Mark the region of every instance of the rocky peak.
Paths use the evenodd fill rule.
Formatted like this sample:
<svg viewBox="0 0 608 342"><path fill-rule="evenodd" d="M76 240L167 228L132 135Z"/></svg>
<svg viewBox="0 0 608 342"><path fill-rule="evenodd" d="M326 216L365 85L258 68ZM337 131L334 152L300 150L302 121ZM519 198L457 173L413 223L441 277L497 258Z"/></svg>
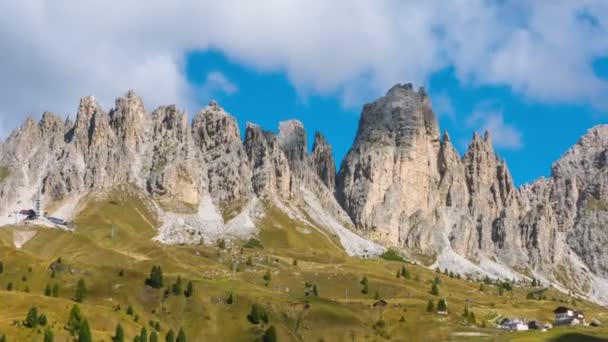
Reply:
<svg viewBox="0 0 608 342"><path fill-rule="evenodd" d="M86 151L91 145L103 143L110 133L109 120L108 114L104 112L95 99L94 96L88 96L81 99L79 106L73 131L71 135L71 139L79 149Z"/></svg>
<svg viewBox="0 0 608 342"><path fill-rule="evenodd" d="M235 118L224 111L215 101L211 101L208 106L203 109L196 114L193 120L192 128L195 144L201 149L206 150L218 147L224 144L232 144L237 143L240 145L241 141L239 129Z"/></svg>
<svg viewBox="0 0 608 342"><path fill-rule="evenodd" d="M287 199L291 198L291 172L288 160L280 146L279 140L273 133L262 130L258 125L247 123L244 145L252 171L252 176L251 180L253 189L258 196L262 198L278 196Z"/></svg>
<svg viewBox="0 0 608 342"><path fill-rule="evenodd" d="M335 186L335 181L336 171L331 146L320 132L316 132L312 153L312 162L318 176L327 187L329 189L333 191Z"/></svg>
<svg viewBox="0 0 608 342"><path fill-rule="evenodd" d="M290 162L303 162L307 154L306 134L302 123L297 120L287 120L279 123L279 133L278 137L280 145Z"/></svg>

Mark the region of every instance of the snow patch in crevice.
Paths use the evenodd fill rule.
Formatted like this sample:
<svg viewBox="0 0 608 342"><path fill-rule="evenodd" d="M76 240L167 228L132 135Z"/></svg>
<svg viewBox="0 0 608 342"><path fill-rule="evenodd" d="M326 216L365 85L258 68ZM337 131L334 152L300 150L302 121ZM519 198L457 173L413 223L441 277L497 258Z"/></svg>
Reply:
<svg viewBox="0 0 608 342"><path fill-rule="evenodd" d="M214 204L210 195L206 194L201 199L197 214L180 214L165 212L159 209L159 217L163 224L158 230L158 235L152 239L165 244L197 244L201 243L210 245L219 239L245 239L254 235L258 231L250 215L254 210L257 204L258 200L254 198L247 205L242 212L225 224L219 209Z"/></svg>
<svg viewBox="0 0 608 342"><path fill-rule="evenodd" d="M349 256L364 256L379 255L383 253L386 249L378 244L356 234L341 224L331 215L325 211L315 195L308 189L301 187L300 189L304 200L308 207L307 213L311 216L312 219L322 225L329 231L334 234L339 238L341 244Z"/></svg>

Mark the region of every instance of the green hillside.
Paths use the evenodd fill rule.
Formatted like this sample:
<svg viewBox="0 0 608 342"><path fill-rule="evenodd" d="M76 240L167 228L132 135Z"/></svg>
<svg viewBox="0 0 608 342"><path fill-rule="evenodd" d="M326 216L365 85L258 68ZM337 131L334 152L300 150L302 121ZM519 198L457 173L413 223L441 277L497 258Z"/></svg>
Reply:
<svg viewBox="0 0 608 342"><path fill-rule="evenodd" d="M146 203L136 195L116 192L96 199L92 199L76 220L77 229L75 233L39 228L10 227L0 230L0 260L3 266L0 275L0 337L5 333L7 341L43 341L45 329L51 329L57 342L72 339L66 327L72 306L77 304L89 323L94 341L110 341L118 323L125 329L125 341L131 341L145 326L148 338L155 329L163 342L170 328L176 333L182 328L188 341L259 341L270 326L274 327L279 341L357 341L514 340L529 341L608 336L608 329L587 327L553 329L548 332L505 333L494 328L501 317L520 317L552 322L554 307L566 304L584 311L589 320L593 318L608 323L608 311L598 305L574 299L552 289L544 290L517 283L512 290L465 279L465 275L439 273L410 263L380 259L349 258L340 247L335 236L302 223L292 221L278 210L270 207L266 216L258 222L261 232L257 240L206 246L166 246L152 241L157 221ZM32 328L22 325L29 309L34 306L49 319L47 325ZM157 264L163 272L162 288L146 286L146 279ZM446 317L426 310L430 299L436 307L440 299L446 299L449 313ZM32 231L35 236L19 249L12 242L25 231ZM77 284L80 279L84 280L86 291L82 304L74 302ZM258 308L259 324L252 324L248 318L254 304ZM383 298L389 304L383 308L373 308L376 298ZM462 318L465 307L476 316L474 321ZM430 294L437 277L439 295ZM539 299L528 299L530 291L537 291ZM192 282L192 293L187 297L188 282ZM175 286L178 276L182 286Z"/></svg>

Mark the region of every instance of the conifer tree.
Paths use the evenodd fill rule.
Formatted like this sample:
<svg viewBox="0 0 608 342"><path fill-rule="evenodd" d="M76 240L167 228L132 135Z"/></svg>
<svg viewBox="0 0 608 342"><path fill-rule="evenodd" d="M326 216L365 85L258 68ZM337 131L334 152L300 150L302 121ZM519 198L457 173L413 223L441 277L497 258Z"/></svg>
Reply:
<svg viewBox="0 0 608 342"><path fill-rule="evenodd" d="M44 333L44 337L43 342L54 342L54 335L51 329L49 328L47 328Z"/></svg>
<svg viewBox="0 0 608 342"><path fill-rule="evenodd" d="M256 325L260 323L260 309L258 305L259 304L253 304L251 308L250 312L247 317L247 318L252 324L256 324Z"/></svg>
<svg viewBox="0 0 608 342"><path fill-rule="evenodd" d="M85 319L83 319L78 330L78 342L92 342L92 337L88 321Z"/></svg>
<svg viewBox="0 0 608 342"><path fill-rule="evenodd" d="M380 298L380 294L378 290L376 290L374 295L374 299L377 300L381 299Z"/></svg>
<svg viewBox="0 0 608 342"><path fill-rule="evenodd" d="M52 297L53 297L57 298L59 295L59 285L57 284L55 284L52 289Z"/></svg>
<svg viewBox="0 0 608 342"><path fill-rule="evenodd" d="M4 334L0 336L0 342L7 342L6 336Z"/></svg>
<svg viewBox="0 0 608 342"><path fill-rule="evenodd" d="M184 331L180 327L180 329L177 336L176 341L177 342L186 342L186 336Z"/></svg>
<svg viewBox="0 0 608 342"><path fill-rule="evenodd" d="M112 341L115 342L124 342L124 331L122 326L119 322L119 324L117 324L114 336L112 337Z"/></svg>
<svg viewBox="0 0 608 342"><path fill-rule="evenodd" d="M230 293L226 301L227 304L233 304L233 295L234 294Z"/></svg>
<svg viewBox="0 0 608 342"><path fill-rule="evenodd" d="M438 312L447 312L447 304L445 300L446 299L440 299L438 303L437 308Z"/></svg>
<svg viewBox="0 0 608 342"><path fill-rule="evenodd" d="M438 296L439 294L439 288L437 284L438 283L433 283L430 293L433 295Z"/></svg>
<svg viewBox="0 0 608 342"><path fill-rule="evenodd" d="M176 296L181 295L182 291L182 281L181 276L178 275L178 276L175 283L172 286L172 294Z"/></svg>
<svg viewBox="0 0 608 342"><path fill-rule="evenodd" d="M186 290L184 292L184 296L187 298L191 297L193 294L193 285L192 281L189 281L187 284Z"/></svg>
<svg viewBox="0 0 608 342"><path fill-rule="evenodd" d="M275 327L271 325L265 332L262 339L263 341L264 342L276 342L277 340L276 330Z"/></svg>
<svg viewBox="0 0 608 342"><path fill-rule="evenodd" d="M7 284L6 290L8 291L12 291L13 289L13 284L14 283L10 282Z"/></svg>
<svg viewBox="0 0 608 342"><path fill-rule="evenodd" d="M38 324L42 326L46 326L48 322L47 316L43 314L41 314L38 318Z"/></svg>
<svg viewBox="0 0 608 342"><path fill-rule="evenodd" d="M83 302L85 298L87 293L86 286L85 282L83 278L80 278L77 284L74 299L77 303L81 303Z"/></svg>
<svg viewBox="0 0 608 342"><path fill-rule="evenodd" d="M73 305L73 306L70 311L68 322L66 328L70 333L72 336L76 336L76 334L80 328L83 317L81 313L80 309L78 305Z"/></svg>
<svg viewBox="0 0 608 342"><path fill-rule="evenodd" d="M140 332L139 339L139 340L143 342L147 342L148 340L147 333L147 329L144 327L143 326Z"/></svg>
<svg viewBox="0 0 608 342"><path fill-rule="evenodd" d="M28 312L24 322L24 325L30 328L35 328L37 327L39 322L38 319L38 311L36 307L32 307Z"/></svg>
<svg viewBox="0 0 608 342"><path fill-rule="evenodd" d="M4 270L4 266L3 262L0 262L0 274L2 274Z"/></svg>
<svg viewBox="0 0 608 342"><path fill-rule="evenodd" d="M163 274L160 266L153 266L149 277L150 278L146 278L145 283L147 285L153 288L154 288L158 289L163 287Z"/></svg>
<svg viewBox="0 0 608 342"><path fill-rule="evenodd" d="M167 333L165 337L165 342L175 342L175 334L173 330L171 328Z"/></svg>
<svg viewBox="0 0 608 342"><path fill-rule="evenodd" d="M44 296L50 297L52 293L52 292L51 288L49 284L47 284L45 288L44 294L46 295Z"/></svg>
<svg viewBox="0 0 608 342"><path fill-rule="evenodd" d="M428 301L426 311L430 313L434 313L435 311L435 306L433 301L432 299Z"/></svg>
<svg viewBox="0 0 608 342"><path fill-rule="evenodd" d="M158 337L158 333L156 331L152 331L152 334L151 332L149 342L159 342Z"/></svg>

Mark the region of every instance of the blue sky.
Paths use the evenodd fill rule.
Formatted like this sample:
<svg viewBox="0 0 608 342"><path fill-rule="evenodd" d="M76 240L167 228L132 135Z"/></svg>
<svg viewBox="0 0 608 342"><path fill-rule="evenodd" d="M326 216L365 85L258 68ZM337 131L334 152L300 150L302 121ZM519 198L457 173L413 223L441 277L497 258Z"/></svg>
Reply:
<svg viewBox="0 0 608 342"><path fill-rule="evenodd" d="M0 45L3 49L0 76L0 139L5 137L28 116L39 118L45 110L74 117L80 97L93 94L108 111L117 97L132 89L143 98L149 112L160 105L173 104L194 113L213 97L243 124L251 120L273 131L282 119L297 118L304 123L311 138L315 130L323 131L334 148L339 163L352 143L362 105L384 94L393 84L408 82L428 88L442 128L449 131L457 147L464 152L473 132L490 129L497 152L507 160L518 185L549 174L551 164L591 126L608 120L608 0L554 0L550 1L486 0L449 1L439 0L361 0L339 1L307 0L270 0L259 2L235 0L149 0L145 2L126 0L93 0L76 2L69 0L31 0L23 1L0 1Z"/></svg>
<svg viewBox="0 0 608 342"><path fill-rule="evenodd" d="M519 94L515 94L506 86L464 86L457 80L451 67L433 73L428 83L423 85L429 90L442 130L447 130L457 149L464 154L475 130L481 133L487 128L484 120L489 116L497 116L502 119L497 129L510 130L515 134L501 137L501 132L492 132L496 150L501 157L506 159L516 183L521 184L532 181L541 176L549 176L551 165L590 128L595 125L608 122L608 112L588 104L549 104L531 100ZM321 131L333 146L337 167L351 145L357 129L361 105L346 105L338 94L321 96L299 94L284 72L260 72L229 60L220 51L190 52L186 59L185 70L188 80L199 89L196 100L201 106L214 99L238 120L243 135L246 121L257 123L268 130L276 132L279 121L295 118L303 122L307 131L310 150L315 131ZM604 59L596 63L596 72L603 77L608 77L608 61ZM208 76L222 74L222 82L208 82ZM478 121L471 119L474 113L481 113ZM362 102L372 101L376 97L369 95Z"/></svg>

